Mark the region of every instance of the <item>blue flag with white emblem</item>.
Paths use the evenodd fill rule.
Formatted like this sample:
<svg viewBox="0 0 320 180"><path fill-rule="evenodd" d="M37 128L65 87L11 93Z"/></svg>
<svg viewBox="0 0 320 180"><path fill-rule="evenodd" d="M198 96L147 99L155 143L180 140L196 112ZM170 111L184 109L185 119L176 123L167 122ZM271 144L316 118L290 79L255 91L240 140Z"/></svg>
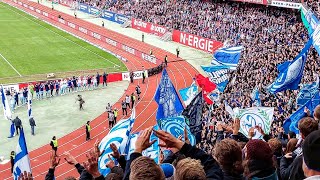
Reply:
<svg viewBox="0 0 320 180"><path fill-rule="evenodd" d="M229 81L230 73L231 71L229 67L227 66L217 65L213 65L215 66L201 66L202 69L207 73L209 78L211 82L215 83L218 87L219 92L223 92Z"/></svg>
<svg viewBox="0 0 320 180"><path fill-rule="evenodd" d="M308 51L312 43L312 39L310 39L297 57L292 61L287 61L279 65L278 66L279 75L278 76L276 80L270 85L268 89L269 89L270 93L274 94L288 89L292 90L296 90L297 89L303 75L304 67L306 60Z"/></svg>
<svg viewBox="0 0 320 180"><path fill-rule="evenodd" d="M196 96L198 92L198 88L196 84L195 83L195 82L191 84L191 86L184 88L179 90L179 92L183 101L186 106L188 106L194 97Z"/></svg>
<svg viewBox="0 0 320 180"><path fill-rule="evenodd" d="M299 107L307 103L315 94L319 92L319 77L317 74L317 80L314 82L310 84L304 84L302 88L301 88L299 93L297 97L297 104Z"/></svg>
<svg viewBox="0 0 320 180"><path fill-rule="evenodd" d="M31 168L30 161L28 153L27 146L24 134L24 132L23 127L20 132L20 134L17 147L15 152L16 154L14 162L13 172L13 176L14 180L18 180L19 177L21 173L23 173L25 170L28 174L29 171L31 174Z"/></svg>
<svg viewBox="0 0 320 180"><path fill-rule="evenodd" d="M166 70L165 68L162 73L162 77L159 84L155 94L154 98L158 105L158 111L157 109L156 119L159 119L171 117L175 117L180 115L184 108L180 100L177 92L170 79Z"/></svg>
<svg viewBox="0 0 320 180"><path fill-rule="evenodd" d="M237 46L235 47L231 47L221 48L216 51L213 55L213 59L211 63L212 65L227 66L231 69L234 70L236 70L238 64L241 56L241 52L243 48L242 46Z"/></svg>
<svg viewBox="0 0 320 180"><path fill-rule="evenodd" d="M177 117L166 118L164 119L158 120L158 124L160 129L165 131L171 134L177 138L181 135L183 136L184 134L184 128L186 127L188 133L188 137L192 146L196 144L196 140L194 135L192 134L188 125L186 124L185 119L183 116L179 116Z"/></svg>
<svg viewBox="0 0 320 180"><path fill-rule="evenodd" d="M104 152L100 157L98 161L98 166L100 173L104 176L105 176L110 173L110 169L106 167L106 165L109 161L108 155L112 154L112 150L110 147L111 143L114 143L118 148L120 154L124 154L126 153L126 149L129 142L130 134L130 132L134 123L135 117L135 108L134 110L133 108L132 113L130 118L121 120L109 131L108 135L103 138L99 145L100 152L104 150Z"/></svg>

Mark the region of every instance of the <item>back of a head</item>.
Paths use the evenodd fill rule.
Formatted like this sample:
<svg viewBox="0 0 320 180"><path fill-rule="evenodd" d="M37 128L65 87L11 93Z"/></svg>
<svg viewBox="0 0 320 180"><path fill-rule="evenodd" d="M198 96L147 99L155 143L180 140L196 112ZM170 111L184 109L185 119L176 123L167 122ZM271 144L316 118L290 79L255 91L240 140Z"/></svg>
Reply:
<svg viewBox="0 0 320 180"><path fill-rule="evenodd" d="M320 158L319 154L320 150L320 129L309 134L305 139L303 145L303 170L306 177L308 177L316 175L320 175Z"/></svg>
<svg viewBox="0 0 320 180"><path fill-rule="evenodd" d="M269 140L268 139L268 143L274 155L279 156L281 156L282 152L282 146L281 141L277 138L273 138Z"/></svg>
<svg viewBox="0 0 320 180"><path fill-rule="evenodd" d="M285 154L292 152L296 149L296 146L298 142L298 139L296 138L291 138L288 142L286 147Z"/></svg>
<svg viewBox="0 0 320 180"><path fill-rule="evenodd" d="M67 177L66 176L65 180L76 180L76 178L71 176Z"/></svg>
<svg viewBox="0 0 320 180"><path fill-rule="evenodd" d="M201 162L198 160L193 159L189 158L186 158L179 161L178 162L175 168L174 180L206 180L206 175L202 165L201 166Z"/></svg>
<svg viewBox="0 0 320 180"><path fill-rule="evenodd" d="M316 106L316 108L314 109L314 113L313 116L314 114L314 119L318 121L319 123L320 117L320 105Z"/></svg>
<svg viewBox="0 0 320 180"><path fill-rule="evenodd" d="M105 180L122 180L122 178L119 174L115 173L109 173L105 178Z"/></svg>
<svg viewBox="0 0 320 180"><path fill-rule="evenodd" d="M214 154L214 156L218 162L224 172L228 172L232 175L238 175L243 173L242 160L242 152L241 148L237 142L234 140L229 138L223 140L216 144Z"/></svg>
<svg viewBox="0 0 320 180"><path fill-rule="evenodd" d="M302 138L304 138L308 136L311 132L318 130L318 124L313 118L309 117L304 117L306 118L303 118L299 121L298 128L302 136Z"/></svg>
<svg viewBox="0 0 320 180"><path fill-rule="evenodd" d="M156 164L154 160L150 158L145 156L140 156L142 157L139 157L132 162L130 166L131 171L129 180L147 180L145 179L152 180L164 180L165 178L165 176L159 165Z"/></svg>

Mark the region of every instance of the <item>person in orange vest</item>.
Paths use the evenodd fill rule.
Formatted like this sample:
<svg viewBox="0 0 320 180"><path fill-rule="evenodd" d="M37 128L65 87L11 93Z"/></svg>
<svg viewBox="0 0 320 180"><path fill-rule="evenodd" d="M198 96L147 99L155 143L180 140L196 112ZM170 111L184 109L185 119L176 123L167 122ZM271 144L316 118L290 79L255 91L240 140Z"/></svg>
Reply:
<svg viewBox="0 0 320 180"><path fill-rule="evenodd" d="M91 130L90 121L87 121L86 126L86 141L90 140L90 132Z"/></svg>

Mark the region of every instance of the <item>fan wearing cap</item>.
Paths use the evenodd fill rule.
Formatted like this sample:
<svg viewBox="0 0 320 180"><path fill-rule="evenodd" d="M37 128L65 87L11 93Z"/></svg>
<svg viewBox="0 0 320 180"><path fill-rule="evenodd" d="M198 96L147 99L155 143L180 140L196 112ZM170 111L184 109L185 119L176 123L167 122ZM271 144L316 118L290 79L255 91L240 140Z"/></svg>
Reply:
<svg viewBox="0 0 320 180"><path fill-rule="evenodd" d="M319 157L320 149L320 130L316 130L318 131L315 131L310 134L305 138L303 146L303 166L302 166L304 174L307 178L304 180L319 180L320 178L320 155Z"/></svg>

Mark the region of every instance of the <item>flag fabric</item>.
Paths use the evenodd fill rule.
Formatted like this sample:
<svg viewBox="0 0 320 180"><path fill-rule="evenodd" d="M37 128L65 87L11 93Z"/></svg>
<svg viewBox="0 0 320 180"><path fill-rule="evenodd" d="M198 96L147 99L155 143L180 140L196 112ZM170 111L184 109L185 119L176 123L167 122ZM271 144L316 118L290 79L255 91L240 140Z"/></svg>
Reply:
<svg viewBox="0 0 320 180"><path fill-rule="evenodd" d="M196 140L194 135L192 134L188 125L186 124L185 119L183 116L176 116L178 117L174 117L162 119L158 120L158 125L160 129L165 131L171 134L177 138L181 135L183 136L185 126L187 129L188 135L191 145L195 145L196 144Z"/></svg>
<svg viewBox="0 0 320 180"><path fill-rule="evenodd" d="M192 100L197 94L198 92L198 88L195 83L191 83L193 84L190 86L179 90L180 95L186 107L187 106L188 106Z"/></svg>
<svg viewBox="0 0 320 180"><path fill-rule="evenodd" d="M224 101L225 109L230 115L232 117L234 117L234 112L232 108L227 102L228 101Z"/></svg>
<svg viewBox="0 0 320 180"><path fill-rule="evenodd" d="M294 90L298 89L298 86L301 80L303 73L304 67L306 60L308 51L312 43L312 39L310 39L297 57L292 61L287 61L279 65L278 64L278 69L279 73L277 79L272 83L268 89L269 89L270 93L274 94L281 91L288 90L286 89Z"/></svg>
<svg viewBox="0 0 320 180"><path fill-rule="evenodd" d="M214 83L210 81L208 77L204 77L203 75L199 74L197 75L196 76L196 81L200 88L202 88L202 90L207 92L209 93L216 89L216 84L214 84Z"/></svg>
<svg viewBox="0 0 320 180"><path fill-rule="evenodd" d="M27 102L28 111L28 115L29 119L31 118L32 114L32 94L30 89L28 89Z"/></svg>
<svg viewBox="0 0 320 180"><path fill-rule="evenodd" d="M312 42L313 47L315 48L319 55L320 55L320 23L318 23L314 31L311 36Z"/></svg>
<svg viewBox="0 0 320 180"><path fill-rule="evenodd" d="M157 116L156 114L156 119L160 119L165 118L179 116L183 110L184 109L181 101L180 100L177 92L171 81L166 69L164 69L162 73L162 77L159 84L155 94L154 98L158 105Z"/></svg>
<svg viewBox="0 0 320 180"><path fill-rule="evenodd" d="M13 120L10 127L10 134L8 138L10 138L14 137L15 133L15 126Z"/></svg>
<svg viewBox="0 0 320 180"><path fill-rule="evenodd" d="M302 10L300 8L301 14L301 19L303 23L309 34L310 36L312 34L313 30L312 28L306 19L306 18Z"/></svg>
<svg viewBox="0 0 320 180"><path fill-rule="evenodd" d="M301 88L299 93L297 97L297 104L299 107L304 105L308 101L317 93L319 92L319 77L317 74L317 80L314 82L310 84L304 84L302 88Z"/></svg>
<svg viewBox="0 0 320 180"><path fill-rule="evenodd" d="M3 107L4 117L8 120L10 120L12 117L12 115L10 107L5 93L4 88L5 87L1 86L1 99Z"/></svg>
<svg viewBox="0 0 320 180"><path fill-rule="evenodd" d="M313 114L314 110L316 107L316 106L320 104L320 100L319 91L313 96L313 98L308 101L304 105L299 107L299 109L292 114L291 115L284 123L283 126L285 133L287 133L290 131L294 132L297 134L299 134L298 124L300 120L304 117L306 117L306 115L304 111L305 107L309 109L311 114Z"/></svg>
<svg viewBox="0 0 320 180"><path fill-rule="evenodd" d="M159 139L155 136L153 132L152 133L150 137L150 141L157 140L154 144L142 152L142 155L145 156L152 158L156 163L160 163L159 160L160 147L158 146L159 144ZM130 135L130 139L129 144L127 150L127 160L131 159L130 158L130 155L134 152L135 148L135 143L138 137L139 133L139 132ZM156 130L160 129L159 128L158 125L156 125L152 128Z"/></svg>
<svg viewBox="0 0 320 180"><path fill-rule="evenodd" d="M15 161L14 159L13 176L14 180L18 180L19 177L21 173L23 173L25 170L28 174L29 171L31 173L30 159L29 158L26 141L25 139L24 132L23 128L21 128L20 134L17 147L15 153L16 151Z"/></svg>
<svg viewBox="0 0 320 180"><path fill-rule="evenodd" d="M252 127L259 126L264 130L265 134L269 134L271 125L273 120L274 108L272 107L254 107L250 108L244 109L234 108L235 116L236 117L240 119L240 132L246 136L248 137L248 133L250 128ZM261 134L256 131L255 135L252 139L262 139L263 137Z"/></svg>
<svg viewBox="0 0 320 180"><path fill-rule="evenodd" d="M104 176L105 176L110 173L111 170L105 166L108 162L109 161L108 156L108 155L112 153L112 149L110 148L110 144L113 143L117 145L120 154L125 154L128 143L130 136L130 132L132 128L135 118L135 110L134 108L130 118L121 120L117 123L101 141L99 145L100 152L104 150L104 152L101 156L98 161L98 166L100 173Z"/></svg>
<svg viewBox="0 0 320 180"><path fill-rule="evenodd" d="M256 106L260 107L261 106L261 102L260 95L259 91L257 87L255 87L252 92L251 97L252 100Z"/></svg>
<svg viewBox="0 0 320 180"><path fill-rule="evenodd" d="M214 83L218 86L218 90L221 92L223 92L227 85L228 84L231 70L230 69L228 66L220 65L216 65L212 66L201 66L202 69L208 74L210 81Z"/></svg>
<svg viewBox="0 0 320 180"><path fill-rule="evenodd" d="M204 100L202 92L199 92L197 95L185 109L182 113L182 115L186 118L191 132L196 138L197 142L200 142L201 140L202 122L202 111L204 103Z"/></svg>
<svg viewBox="0 0 320 180"><path fill-rule="evenodd" d="M241 52L243 48L242 46L237 46L235 47L231 47L221 48L216 51L213 55L213 59L211 63L211 64L215 65L219 65L231 67L229 69L236 70L238 64L241 56Z"/></svg>

